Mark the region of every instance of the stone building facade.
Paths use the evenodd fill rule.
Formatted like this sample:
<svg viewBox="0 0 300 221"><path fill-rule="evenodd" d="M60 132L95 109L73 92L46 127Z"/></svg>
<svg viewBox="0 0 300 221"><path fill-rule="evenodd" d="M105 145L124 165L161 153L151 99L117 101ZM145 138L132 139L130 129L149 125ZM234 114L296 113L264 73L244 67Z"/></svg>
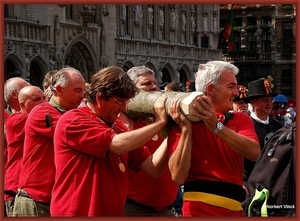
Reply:
<svg viewBox="0 0 300 221"><path fill-rule="evenodd" d="M219 33L219 5L201 5L189 4L185 5L171 4L120 4L116 5L104 4L78 4L74 5L38 4L10 4L4 5L5 19L4 35L5 41L4 49L5 67L4 80L16 76L21 76L33 85L41 86L44 76L48 71L66 66L70 66L79 69L88 83L92 75L102 68L111 65L117 65L126 70L134 66L144 65L154 70L158 84L172 81L181 82L184 86L186 81L192 81L199 64L212 60L222 60L222 51L218 49Z"/></svg>
<svg viewBox="0 0 300 221"><path fill-rule="evenodd" d="M251 81L264 77L270 76L273 78L274 90L277 93L281 93L285 95L293 102L295 102L296 94L296 29L296 5L272 4L259 4L237 5L225 4L227 5L220 5L220 36L222 36L223 28L232 9L234 21L233 24L233 50L229 52L226 48L226 43L224 39L220 39L220 48L223 49L223 60L227 60L232 62L241 69L238 78L239 82L246 85Z"/></svg>

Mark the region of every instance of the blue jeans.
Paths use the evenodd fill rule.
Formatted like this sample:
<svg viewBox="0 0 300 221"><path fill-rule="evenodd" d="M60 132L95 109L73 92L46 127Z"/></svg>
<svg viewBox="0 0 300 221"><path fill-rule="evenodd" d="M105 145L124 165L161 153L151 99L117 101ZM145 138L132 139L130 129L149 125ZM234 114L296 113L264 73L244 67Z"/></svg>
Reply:
<svg viewBox="0 0 300 221"><path fill-rule="evenodd" d="M176 198L174 202L174 207L175 213L181 214L182 204L183 206L183 193L181 189L181 186L179 186L178 191Z"/></svg>

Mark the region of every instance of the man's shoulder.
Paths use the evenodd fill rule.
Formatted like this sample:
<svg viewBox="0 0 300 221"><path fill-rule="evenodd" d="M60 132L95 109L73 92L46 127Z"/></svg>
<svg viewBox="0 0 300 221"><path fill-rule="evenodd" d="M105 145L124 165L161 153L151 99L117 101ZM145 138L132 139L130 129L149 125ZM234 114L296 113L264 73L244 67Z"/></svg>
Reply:
<svg viewBox="0 0 300 221"><path fill-rule="evenodd" d="M19 119L26 119L28 117L28 113L16 112L18 113L15 113L11 115L7 118L7 122L15 121Z"/></svg>
<svg viewBox="0 0 300 221"><path fill-rule="evenodd" d="M44 102L42 103L41 103L37 105L34 107L33 108L31 111L31 112L34 111L35 112L36 111L43 110L51 108L51 109L54 108L49 102Z"/></svg>
<svg viewBox="0 0 300 221"><path fill-rule="evenodd" d="M242 112L235 112L230 114L234 115L233 116L232 119L235 120L242 121L246 120L247 121L252 121L252 120L249 114Z"/></svg>

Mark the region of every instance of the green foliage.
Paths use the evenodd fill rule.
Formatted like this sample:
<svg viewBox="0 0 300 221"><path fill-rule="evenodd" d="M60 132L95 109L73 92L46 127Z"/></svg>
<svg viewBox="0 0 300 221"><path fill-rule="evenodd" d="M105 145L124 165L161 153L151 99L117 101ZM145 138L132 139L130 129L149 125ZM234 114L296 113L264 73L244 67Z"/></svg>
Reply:
<svg viewBox="0 0 300 221"><path fill-rule="evenodd" d="M248 31L254 31L258 28L257 27L256 25L249 25L251 26L247 26L246 29Z"/></svg>
<svg viewBox="0 0 300 221"><path fill-rule="evenodd" d="M272 28L272 25L264 25L260 27L262 28L260 29L267 30L268 30Z"/></svg>
<svg viewBox="0 0 300 221"><path fill-rule="evenodd" d="M293 6L291 5L285 5L281 7L283 11L284 10L292 10L293 8Z"/></svg>
<svg viewBox="0 0 300 221"><path fill-rule="evenodd" d="M242 28L241 26L234 26L233 28L233 32L234 31L240 32Z"/></svg>

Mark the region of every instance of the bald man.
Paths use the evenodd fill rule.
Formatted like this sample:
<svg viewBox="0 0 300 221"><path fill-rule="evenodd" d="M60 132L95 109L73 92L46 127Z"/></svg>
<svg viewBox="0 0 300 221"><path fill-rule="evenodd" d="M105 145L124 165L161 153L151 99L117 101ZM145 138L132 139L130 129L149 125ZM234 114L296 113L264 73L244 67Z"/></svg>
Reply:
<svg viewBox="0 0 300 221"><path fill-rule="evenodd" d="M45 102L45 97L44 93L39 87L35 86L29 86L22 88L21 91L20 90L18 97L20 109L20 111L24 113L28 113L38 104Z"/></svg>
<svg viewBox="0 0 300 221"><path fill-rule="evenodd" d="M20 169L20 163L22 159L23 155L23 151L24 139L25 135L24 132L24 128L27 117L30 111L38 104L46 102L44 98L45 95L41 89L35 86L26 86L21 89L18 94L18 99L20 108L20 112L17 112L11 115L7 120L6 124L7 148L7 161L5 177L4 188L4 195L5 207L7 216L12 216L14 201L14 197L18 189Z"/></svg>

